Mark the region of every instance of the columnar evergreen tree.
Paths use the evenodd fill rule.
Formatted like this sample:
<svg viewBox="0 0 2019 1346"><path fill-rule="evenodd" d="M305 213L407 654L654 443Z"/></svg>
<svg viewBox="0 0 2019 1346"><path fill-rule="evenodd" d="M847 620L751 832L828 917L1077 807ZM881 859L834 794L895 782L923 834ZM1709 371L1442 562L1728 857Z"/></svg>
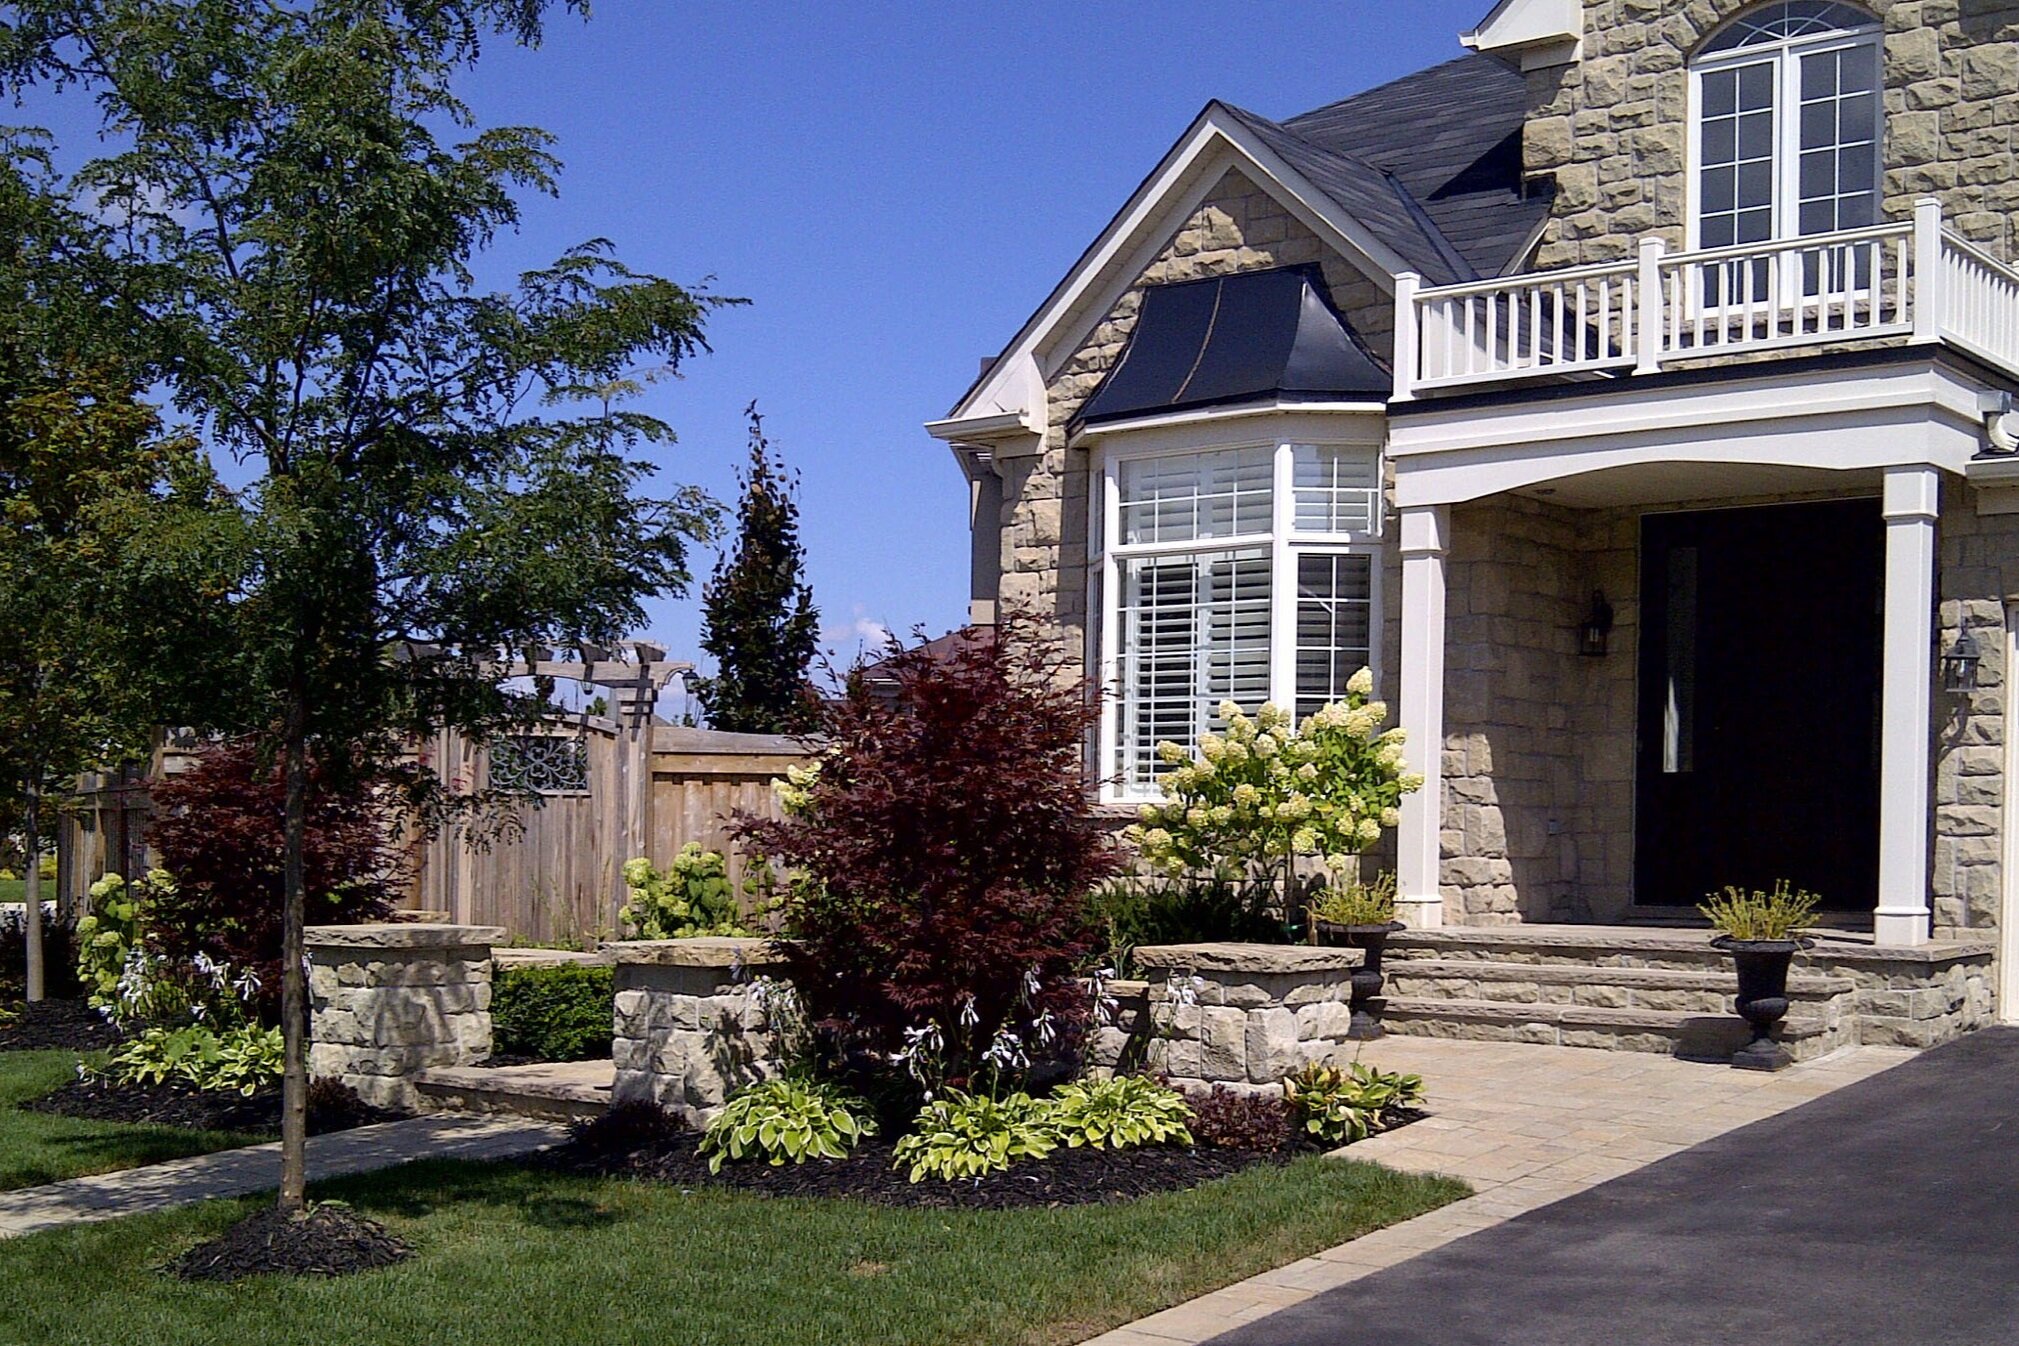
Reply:
<svg viewBox="0 0 2019 1346"><path fill-rule="evenodd" d="M735 544L719 562L704 590L702 648L717 661L717 672L697 687L711 727L736 733L803 733L813 729L819 714L806 677L816 651L818 615L803 577L804 553L799 539L794 485L763 434L762 419L753 402L747 410L751 460L741 475Z"/></svg>
<svg viewBox="0 0 2019 1346"><path fill-rule="evenodd" d="M552 192L558 167L547 135L531 127L479 129L454 91L489 36L537 41L546 0L18 0L0 28L0 78L12 94L32 85L76 86L96 101L111 151L77 171L70 185L126 219L115 257L131 280L142 331L163 350L173 404L213 455L229 455L252 470L249 485L165 511L113 586L127 627L190 722L252 737L284 775L282 1018L286 1039L280 1208L304 1208L306 997L302 940L308 783L377 769L414 738L453 725L481 738L539 714L546 695L515 696L490 673L499 650L615 640L642 622L644 599L688 584L687 547L713 534L714 505L691 488L645 499L638 445L670 440L668 427L623 405L649 368L668 369L703 347L703 320L715 300L621 265L602 241L581 245L500 293L479 288L473 272L494 234L517 224L520 191Z"/></svg>

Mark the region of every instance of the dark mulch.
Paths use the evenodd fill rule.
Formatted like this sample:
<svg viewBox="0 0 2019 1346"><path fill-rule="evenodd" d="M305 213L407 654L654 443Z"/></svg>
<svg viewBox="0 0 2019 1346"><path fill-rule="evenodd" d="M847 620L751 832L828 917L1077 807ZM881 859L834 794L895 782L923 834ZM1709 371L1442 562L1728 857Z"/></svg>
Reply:
<svg viewBox="0 0 2019 1346"><path fill-rule="evenodd" d="M50 999L39 1002L8 1007L19 1012L0 1025L0 1051L54 1050L93 1051L116 1046L123 1039L120 1030L83 1001Z"/></svg>
<svg viewBox="0 0 2019 1346"><path fill-rule="evenodd" d="M233 1091L202 1091L177 1082L154 1085L118 1082L95 1075L71 1081L48 1094L20 1105L23 1109L102 1121L163 1125L189 1129L278 1135L280 1127L282 1091L276 1086L262 1089L247 1097ZM352 1090L333 1081L317 1080L311 1085L308 1127L310 1134L324 1134L396 1119L401 1115L365 1104Z"/></svg>
<svg viewBox="0 0 2019 1346"><path fill-rule="evenodd" d="M392 1265L410 1258L414 1250L375 1222L344 1205L326 1202L301 1215L287 1215L270 1206L238 1222L218 1238L196 1246L163 1268L170 1274L185 1281L235 1281L260 1274L335 1277Z"/></svg>
<svg viewBox="0 0 2019 1346"><path fill-rule="evenodd" d="M772 1196L851 1198L891 1207L998 1209L1069 1206L1127 1200L1162 1192L1187 1189L1259 1164L1281 1164L1312 1150L1264 1151L1166 1146L1125 1150L1059 1149L1048 1157L974 1180L947 1182L931 1178L912 1184L907 1170L894 1168L890 1143L868 1141L846 1159L774 1167L762 1162L726 1163L718 1174L710 1174L707 1159L697 1153L698 1136L686 1133L651 1142L625 1154L578 1141L545 1153L538 1162L568 1171L603 1176L628 1176L686 1187L720 1186Z"/></svg>

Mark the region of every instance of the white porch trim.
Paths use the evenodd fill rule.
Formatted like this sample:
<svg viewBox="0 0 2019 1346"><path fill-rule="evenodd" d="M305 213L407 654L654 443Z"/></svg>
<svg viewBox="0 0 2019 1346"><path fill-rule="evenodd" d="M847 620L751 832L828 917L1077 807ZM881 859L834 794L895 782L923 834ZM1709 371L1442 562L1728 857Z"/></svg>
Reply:
<svg viewBox="0 0 2019 1346"><path fill-rule="evenodd" d="M1403 562L1400 670L1400 720L1409 762L1424 776L1424 787L1402 799L1398 831L1398 916L1413 929L1437 928L1443 924L1443 900L1440 887L1443 786L1443 718L1446 631L1445 608L1446 589L1445 558L1449 543L1450 513L1447 505L1405 507L1400 514L1400 550Z"/></svg>
<svg viewBox="0 0 2019 1346"><path fill-rule="evenodd" d="M1936 539L1940 492L1939 470L1931 466L1902 466L1889 469L1884 478L1883 510L1886 534L1881 707L1879 893L1874 919L1875 942L1886 945L1919 945L1931 938L1928 859L1930 811L1930 726Z"/></svg>

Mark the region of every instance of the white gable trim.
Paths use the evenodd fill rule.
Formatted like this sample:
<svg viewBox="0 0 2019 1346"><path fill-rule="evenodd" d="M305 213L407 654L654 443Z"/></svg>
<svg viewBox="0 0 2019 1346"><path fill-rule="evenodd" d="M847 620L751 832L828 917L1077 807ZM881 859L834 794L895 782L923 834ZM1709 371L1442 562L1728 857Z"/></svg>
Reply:
<svg viewBox="0 0 2019 1346"><path fill-rule="evenodd" d="M1230 168L1239 168L1273 196L1292 216L1381 287L1392 292L1394 275L1410 269L1407 263L1217 105L1209 106L1027 323L1001 357L946 419L928 423L928 432L947 440L959 437L962 424L1014 412L1030 429L1042 429L1044 385L1160 252L1174 231L1201 206Z"/></svg>
<svg viewBox="0 0 2019 1346"><path fill-rule="evenodd" d="M1581 58L1581 39L1584 16L1582 0L1501 0L1475 28L1459 35L1461 44L1476 52L1501 54L1518 60L1523 71L1574 62Z"/></svg>

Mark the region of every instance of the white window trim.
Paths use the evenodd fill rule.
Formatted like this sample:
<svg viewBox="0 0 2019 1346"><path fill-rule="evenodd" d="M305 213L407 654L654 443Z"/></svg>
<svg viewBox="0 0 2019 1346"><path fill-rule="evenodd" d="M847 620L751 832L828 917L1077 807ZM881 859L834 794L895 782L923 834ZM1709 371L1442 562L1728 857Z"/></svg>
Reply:
<svg viewBox="0 0 2019 1346"><path fill-rule="evenodd" d="M1089 475L1089 610L1098 613L1098 630L1089 633L1089 651L1098 670L1102 704L1097 753L1101 801L1117 805L1161 799L1161 791L1121 781L1119 717L1126 693L1119 683L1121 648L1121 565L1137 557L1267 548L1270 556L1270 700L1287 708L1296 704L1297 561L1301 554L1364 555L1370 558L1369 665L1378 686L1381 680L1384 625L1383 538L1387 511L1380 417L1357 417L1365 426L1311 424L1315 417L1288 415L1268 434L1253 424L1198 423L1106 437L1091 445L1094 458ZM1154 458L1237 451L1267 447L1272 453L1271 530L1266 534L1250 533L1175 542L1120 544L1120 477L1123 464ZM1375 461L1373 531L1361 533L1295 533L1295 451L1301 445L1370 453Z"/></svg>
<svg viewBox="0 0 2019 1346"><path fill-rule="evenodd" d="M1883 199L1882 160L1885 126L1883 29L1875 21L1871 28L1804 35L1695 57L1689 63L1686 102L1686 249L1701 250L1702 82L1704 74L1768 60L1776 63L1773 242L1799 239L1800 177L1800 57L1827 51L1871 47L1880 77L1875 91L1873 157L1875 202Z"/></svg>

